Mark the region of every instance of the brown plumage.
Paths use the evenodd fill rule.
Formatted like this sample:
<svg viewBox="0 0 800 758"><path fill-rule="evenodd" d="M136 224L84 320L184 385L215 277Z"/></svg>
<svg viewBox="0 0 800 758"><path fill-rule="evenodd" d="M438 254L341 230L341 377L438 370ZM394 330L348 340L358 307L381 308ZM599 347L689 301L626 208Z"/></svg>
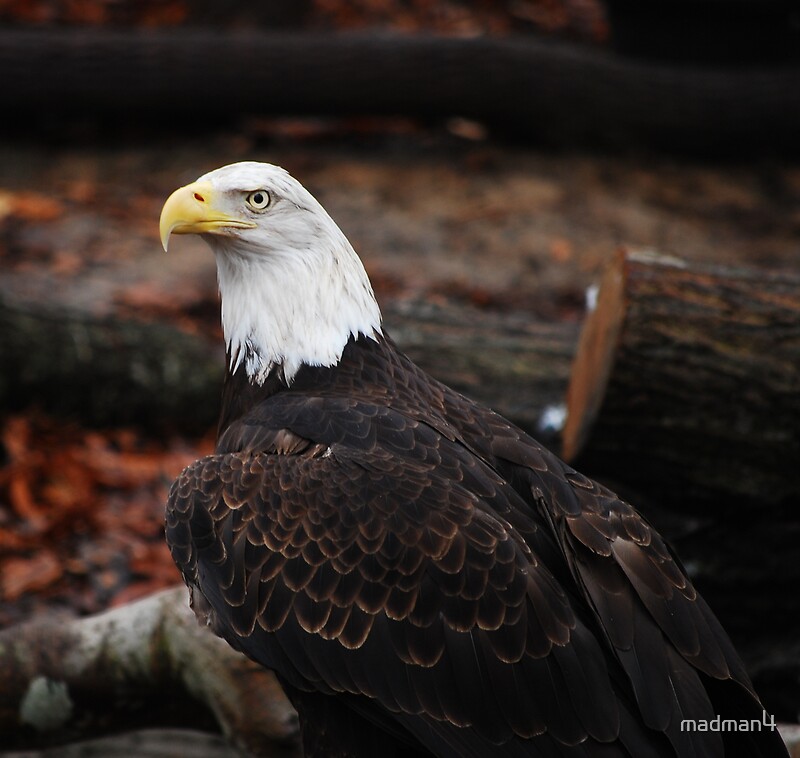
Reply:
<svg viewBox="0 0 800 758"><path fill-rule="evenodd" d="M192 592L196 612L228 643L276 672L300 715L306 756L688 756L785 756L778 732L740 733L682 731L681 719L762 719L762 707L730 642L665 542L629 504L568 466L507 420L428 377L402 354L384 332L350 334L335 363L315 366L304 363L288 378L278 362L258 382L229 339L231 366L225 384L217 450L184 470L171 488L165 531L174 558Z"/></svg>

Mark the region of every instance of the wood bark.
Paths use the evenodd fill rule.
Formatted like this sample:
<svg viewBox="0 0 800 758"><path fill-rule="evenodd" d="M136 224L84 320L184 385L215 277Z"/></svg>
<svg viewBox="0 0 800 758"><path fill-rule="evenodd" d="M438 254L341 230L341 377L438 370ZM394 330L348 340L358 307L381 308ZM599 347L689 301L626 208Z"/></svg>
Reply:
<svg viewBox="0 0 800 758"><path fill-rule="evenodd" d="M136 424L147 428L176 427L185 432L203 432L217 423L224 364L221 336L213 341L166 324L111 317L99 319L86 313L31 303L22 304L0 299L0 406L15 409L35 404L50 412L74 417L95 425ZM439 379L503 412L531 430L535 430L545 406L562 403L577 332L575 324L548 324L532 322L524 314L498 313L453 305L436 307L421 304L389 307L385 311L386 327L409 356Z"/></svg>
<svg viewBox="0 0 800 758"><path fill-rule="evenodd" d="M579 340L567 395L567 420L563 435L563 455L580 470L606 482L640 509L670 541L708 603L714 609L745 660L768 709L783 714L796 713L800 695L800 652L795 619L800 618L800 565L797 560L800 523L797 507L800 482L800 278L795 274L691 265L679 260L621 253L608 269L600 285L595 309L588 315Z"/></svg>
<svg viewBox="0 0 800 758"><path fill-rule="evenodd" d="M188 433L201 433L213 425L218 414L218 400L224 369L224 359L221 346L166 324L111 317L98 318L84 312L41 303L19 303L0 298L0 406L14 411L34 404L53 414L77 418L89 424L102 425L138 424L151 428L176 422Z"/></svg>
<svg viewBox="0 0 800 758"><path fill-rule="evenodd" d="M31 123L55 124L60 131L66 116L90 121L109 117L143 128L155 118L163 131L167 113L180 123L180 116L200 113L204 124L229 121L243 114L310 114L314 115L383 114L433 117L466 116L528 139L544 138L562 143L580 142L624 147L639 144L709 153L796 149L796 135L800 129L800 67L793 61L779 65L723 66L668 65L617 56L608 51L528 37L441 37L422 35L238 32L207 29L138 32L73 30L0 31L0 99L14 103L14 114L3 123L29 131ZM225 107L209 106L208 92L225 92Z"/></svg>
<svg viewBox="0 0 800 758"><path fill-rule="evenodd" d="M252 755L296 756L297 717L273 674L233 650L207 628L199 626L187 602L187 589L181 586L96 616L65 622L45 618L0 632L0 735L0 751L37 749L139 728L167 727L222 732L231 742Z"/></svg>
<svg viewBox="0 0 800 758"><path fill-rule="evenodd" d="M568 415L563 437L563 455L580 467L626 483L644 492L659 493L659 499L678 509L695 509L701 501L710 513L730 509L732 502L780 506L800 496L800 335L800 276L791 273L690 265L675 259L621 253L608 269L600 285L596 308L589 314L580 337L567 396Z"/></svg>

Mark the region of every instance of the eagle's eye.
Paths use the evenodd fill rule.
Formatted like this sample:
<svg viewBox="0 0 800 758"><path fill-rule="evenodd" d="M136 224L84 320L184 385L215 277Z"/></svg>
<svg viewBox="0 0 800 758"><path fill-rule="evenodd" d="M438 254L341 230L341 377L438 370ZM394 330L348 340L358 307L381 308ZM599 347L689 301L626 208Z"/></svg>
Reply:
<svg viewBox="0 0 800 758"><path fill-rule="evenodd" d="M263 211L270 205L271 197L268 191L262 189L256 190L248 194L246 201L250 208L256 211Z"/></svg>

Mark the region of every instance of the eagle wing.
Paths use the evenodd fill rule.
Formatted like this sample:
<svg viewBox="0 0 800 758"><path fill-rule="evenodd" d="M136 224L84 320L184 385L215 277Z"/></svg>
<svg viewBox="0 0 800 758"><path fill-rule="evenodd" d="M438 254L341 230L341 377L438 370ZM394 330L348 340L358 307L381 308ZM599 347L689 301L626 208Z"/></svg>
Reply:
<svg viewBox="0 0 800 758"><path fill-rule="evenodd" d="M721 755L770 756L787 755L778 731L713 734L700 741L680 723L685 719L712 721L715 717L752 722L761 720L765 713L740 659L721 624L694 587L679 560L655 529L629 504L602 485L577 472L497 414L487 411L482 417L482 439L486 440L485 456L522 491L528 492L536 510L546 518L564 556L577 589L598 623L598 633L631 684L642 720L649 728L665 733L678 755Z"/></svg>
<svg viewBox="0 0 800 758"><path fill-rule="evenodd" d="M172 487L167 508L167 540L187 582L209 607L209 624L233 645L276 672L294 689L349 696L365 717L384 722L387 714L424 744L459 755L485 755L496 746L533 737L541 747L612 743L621 738L646 741L634 726L629 703L609 672L609 663L575 599L537 555L536 540L526 540L504 516L531 510L511 486L466 448L427 425L389 409L365 406L348 408L348 430L329 436L330 444L311 442L284 427L272 432L257 424L240 437L260 447L209 456L186 468ZM546 533L531 518L525 528L548 549Z"/></svg>
<svg viewBox="0 0 800 758"><path fill-rule="evenodd" d="M575 473L509 425L492 431L490 452L484 457L447 430L392 409L354 400L318 398L255 414L221 436L221 451L188 466L172 486L167 509L167 541L188 585L208 611L209 624L232 645L276 672L292 691L335 695L368 721L399 732L440 755L722 755L720 734L682 732L681 718L713 718L714 711L700 673L748 682L728 640L656 533L629 507L599 486Z"/></svg>

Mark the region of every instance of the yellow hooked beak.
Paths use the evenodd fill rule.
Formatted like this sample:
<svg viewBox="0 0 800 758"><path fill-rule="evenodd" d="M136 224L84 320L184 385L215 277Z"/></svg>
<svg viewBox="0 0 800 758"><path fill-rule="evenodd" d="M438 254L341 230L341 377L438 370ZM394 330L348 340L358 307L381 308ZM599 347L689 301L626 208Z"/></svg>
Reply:
<svg viewBox="0 0 800 758"><path fill-rule="evenodd" d="M178 189L170 195L163 207L160 219L160 234L163 247L166 252L171 234L187 234L220 233L225 229L236 228L254 228L256 224L248 220L232 216L216 207L216 194L211 184L204 182L195 182Z"/></svg>

